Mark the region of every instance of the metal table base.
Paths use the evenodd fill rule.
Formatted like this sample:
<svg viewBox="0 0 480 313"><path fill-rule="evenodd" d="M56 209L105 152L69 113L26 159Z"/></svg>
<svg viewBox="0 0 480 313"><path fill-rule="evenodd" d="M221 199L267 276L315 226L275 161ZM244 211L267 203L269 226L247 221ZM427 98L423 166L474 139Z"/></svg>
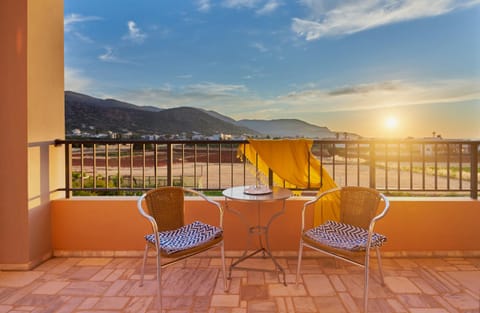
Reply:
<svg viewBox="0 0 480 313"><path fill-rule="evenodd" d="M235 187L224 190L223 194L225 197L225 204L227 211L234 213L239 217L248 229L247 244L242 256L230 265L229 272L227 279L231 281L232 270L235 269L278 273L282 275L283 284L286 286L286 276L285 271L272 254L269 244L269 238L268 238L270 226L274 220L284 213L286 205L285 200L291 196L291 191L285 188L273 187L271 193L255 195L245 193L247 186ZM254 202L257 206L257 225L251 226L246 217L239 211L233 208L229 203L233 201ZM264 258L269 258L273 263L275 267L273 270L269 269L239 266L243 261L262 253ZM281 210L272 215L265 225L261 225L261 207L262 203L276 201L282 201L282 205ZM258 237L260 248L254 251L249 253L249 248L251 245L251 239L256 235Z"/></svg>

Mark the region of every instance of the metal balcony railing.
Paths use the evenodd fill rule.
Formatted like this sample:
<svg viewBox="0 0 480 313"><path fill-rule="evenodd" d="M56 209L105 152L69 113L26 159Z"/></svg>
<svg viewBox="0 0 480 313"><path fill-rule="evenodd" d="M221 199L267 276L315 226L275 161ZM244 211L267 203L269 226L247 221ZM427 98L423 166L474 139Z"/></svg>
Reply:
<svg viewBox="0 0 480 313"><path fill-rule="evenodd" d="M233 186L255 184L255 165L236 157L239 144L248 144L248 141L192 141L186 140L164 141L112 140L56 140L55 145L65 145L65 187L66 197L73 195L124 195L138 194L146 190L160 186L179 185L206 191L218 191ZM415 140L315 140L311 151L339 186L351 185L372 187L391 195L468 196L474 199L478 199L479 181L479 154L480 140ZM317 190L308 189L300 189L308 194Z"/></svg>

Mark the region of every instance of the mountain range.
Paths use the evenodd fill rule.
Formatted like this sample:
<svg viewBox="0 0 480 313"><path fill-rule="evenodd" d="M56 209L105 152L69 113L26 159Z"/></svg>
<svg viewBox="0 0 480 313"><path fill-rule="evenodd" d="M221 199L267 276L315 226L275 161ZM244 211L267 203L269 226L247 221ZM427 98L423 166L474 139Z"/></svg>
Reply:
<svg viewBox="0 0 480 313"><path fill-rule="evenodd" d="M141 106L113 99L101 99L71 91L65 91L65 125L67 138L75 133L82 133L97 134L110 132L115 133L123 133L130 132L136 136L151 135L165 135L186 134L190 136L195 133L207 136L218 134L228 134L234 136L261 137L269 137L273 138L282 137L329 138L336 138L336 133L331 131L326 127L321 127L296 119L256 120L235 120L218 112L189 107L181 107L166 109L150 106Z"/></svg>

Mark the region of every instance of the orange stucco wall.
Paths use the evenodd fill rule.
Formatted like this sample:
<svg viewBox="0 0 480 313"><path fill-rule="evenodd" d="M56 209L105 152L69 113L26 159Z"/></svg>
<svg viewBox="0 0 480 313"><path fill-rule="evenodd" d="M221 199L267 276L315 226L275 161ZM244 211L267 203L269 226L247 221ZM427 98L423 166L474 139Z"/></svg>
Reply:
<svg viewBox="0 0 480 313"><path fill-rule="evenodd" d="M53 191L64 184L63 148L52 148L53 139L64 137L63 64L63 0L1 0L0 5L0 67L2 71L0 78L0 139L2 146L0 157L0 172L2 176L0 193L0 269L29 269L52 255L50 225L50 200L59 195Z"/></svg>
<svg viewBox="0 0 480 313"><path fill-rule="evenodd" d="M27 117L27 28L26 1L5 0L0 2L0 39L2 43L0 51L0 67L2 71L0 78L0 140L2 144L2 153L0 153L0 172L2 176L0 191L0 219L0 263L13 263L19 260L26 261L28 257L28 242L24 234L28 234L27 187ZM20 234L14 244L10 238L15 238L13 234ZM12 245L17 245L14 251Z"/></svg>
<svg viewBox="0 0 480 313"><path fill-rule="evenodd" d="M388 242L382 250L388 252L444 252L448 251L475 252L480 251L480 229L477 224L480 219L480 202L468 199L438 200L396 200L392 199L389 214L377 224L377 230L388 236ZM54 250L58 251L75 253L83 251L130 251L142 250L144 246L143 235L149 231L149 224L141 218L137 211L135 198L91 198L89 199L70 199L56 200L52 202L52 234ZM287 200L286 212L271 224L270 244L273 251L296 251L298 247L300 224L300 212L304 199ZM242 250L245 246L246 229L237 215L226 210L224 219L225 235L225 245L227 250ZM188 201L187 206L187 219L192 220L194 215L207 222L213 223L217 220L209 212L214 212L201 206L198 201ZM257 218L257 208L243 203L231 203L232 207L241 211L253 221ZM261 217L264 222L271 213L279 210L279 205L269 204L261 208ZM313 219L310 215L309 220Z"/></svg>

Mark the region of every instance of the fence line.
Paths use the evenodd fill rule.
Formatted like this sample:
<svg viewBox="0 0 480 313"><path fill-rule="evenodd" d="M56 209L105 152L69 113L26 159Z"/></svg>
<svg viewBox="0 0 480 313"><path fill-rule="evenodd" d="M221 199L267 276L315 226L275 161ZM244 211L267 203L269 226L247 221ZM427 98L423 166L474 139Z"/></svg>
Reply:
<svg viewBox="0 0 480 313"><path fill-rule="evenodd" d="M65 145L65 188L66 196L86 194L123 194L138 193L156 187L170 185L178 185L206 191L218 191L232 186L255 184L255 164L250 164L236 157L239 144L248 144L248 141L193 141L77 140L56 140L55 145ZM319 161L339 186L351 185L372 187L387 193L413 195L419 194L432 195L467 195L474 199L478 198L479 151L480 141L470 140L314 140L311 152ZM275 174L271 172L265 180L271 183ZM314 192L316 190L295 188L299 190Z"/></svg>

